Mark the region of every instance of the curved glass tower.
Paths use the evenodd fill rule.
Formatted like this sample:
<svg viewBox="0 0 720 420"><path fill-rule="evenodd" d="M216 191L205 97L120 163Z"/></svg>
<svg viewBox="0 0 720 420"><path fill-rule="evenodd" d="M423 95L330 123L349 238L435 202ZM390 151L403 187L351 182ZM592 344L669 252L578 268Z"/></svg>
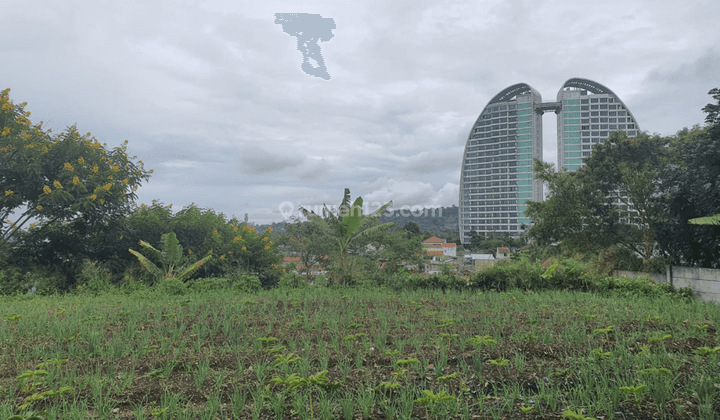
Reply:
<svg viewBox="0 0 720 420"><path fill-rule="evenodd" d="M606 87L596 82L587 79L571 78L562 86L557 96L557 102L561 104L560 111L557 115L557 131L558 139L557 144L558 168L564 168L569 171L577 170L584 165L585 158L589 156L593 145L604 142L613 131L625 131L629 137L636 137L640 132L638 125L633 115L616 94Z"/></svg>
<svg viewBox="0 0 720 420"><path fill-rule="evenodd" d="M471 230L482 234L505 233L518 235L521 230L521 224L530 222L523 214L526 200L542 200L542 184L533 180L532 167L534 158L542 159L542 112L535 111L542 102L541 94L524 82L506 88L491 99L475 122L467 140L461 168L459 207L459 225L461 242L468 243Z"/></svg>
<svg viewBox="0 0 720 420"><path fill-rule="evenodd" d="M557 115L557 133L558 167L570 171L579 169L590 154L593 144L603 143L613 131L625 131L630 138L641 133L635 118L620 99L607 87L588 79L572 78L565 82L558 93L556 102L543 103L540 93L525 83L514 84L500 92L487 104L473 126L467 140L462 162L459 192L459 230L461 243L469 243L471 230L483 235L505 233L515 236L520 234L522 225L532 223L524 215L527 200L543 201L543 184L533 178L533 158L542 159L542 114L553 110Z"/></svg>

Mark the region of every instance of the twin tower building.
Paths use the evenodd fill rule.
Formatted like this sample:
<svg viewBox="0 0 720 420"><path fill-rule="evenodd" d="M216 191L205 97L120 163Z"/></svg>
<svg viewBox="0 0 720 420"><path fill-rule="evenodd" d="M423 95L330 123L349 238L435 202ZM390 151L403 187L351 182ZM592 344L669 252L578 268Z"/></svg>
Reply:
<svg viewBox="0 0 720 420"><path fill-rule="evenodd" d="M540 93L525 83L515 84L503 90L491 99L475 122L467 140L462 162L459 193L459 232L462 243L469 243L471 230L482 235L500 233L516 236L522 232L521 226L532 222L525 215L526 201L543 201L543 184L533 177L533 158L543 159L542 117L545 112L554 111L557 116L557 149L558 167L570 171L579 169L595 144L604 142L613 131L625 131L628 137L635 137L641 133L633 115L616 94L606 87L589 79L573 78L566 81L558 93L556 102L543 102Z"/></svg>

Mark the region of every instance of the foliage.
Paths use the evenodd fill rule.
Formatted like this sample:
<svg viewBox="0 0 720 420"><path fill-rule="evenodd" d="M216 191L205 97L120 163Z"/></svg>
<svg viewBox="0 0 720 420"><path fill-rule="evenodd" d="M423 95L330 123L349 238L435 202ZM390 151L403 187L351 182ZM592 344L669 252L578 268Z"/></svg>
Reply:
<svg viewBox="0 0 720 420"><path fill-rule="evenodd" d="M182 282L186 281L204 264L212 258L212 255L208 255L194 263L181 265L183 261L183 249L178 240L174 232L163 235L162 250L158 250L148 243L142 240L138 243L147 250L151 252L155 259L159 261L160 268L148 258L136 251L129 249L129 252L137 258L142 266L152 275L155 283L163 281L167 279L174 278Z"/></svg>
<svg viewBox="0 0 720 420"><path fill-rule="evenodd" d="M142 238L153 246L160 244L162 235L168 232L174 232L180 242L185 246L183 254L187 261L196 261L197 256L211 254L215 257L198 269L198 276L206 278L217 277L227 277L237 272L250 274L258 277L265 288L276 284L281 273L280 258L277 247L271 237L272 228L259 231L253 226L240 222L235 218L227 220L224 214L218 214L211 210L202 209L193 204L172 215L172 204L166 205L155 200L150 206L142 205L132 213L128 219L128 240L134 240L133 245Z"/></svg>
<svg viewBox="0 0 720 420"><path fill-rule="evenodd" d="M714 89L709 92L718 103L705 106L707 128L682 129L675 136L665 137L643 135L630 139L620 132L616 132L603 144L595 145L592 153L586 160L586 166L575 172L555 172L551 165L536 161L535 175L549 185L550 196L546 201L529 204L526 214L533 219L534 224L528 233L541 245L560 243L565 252L595 254L611 247L626 249L642 258L644 271L651 271L656 268L656 259L659 254L663 263L668 262L679 265L697 265L707 267L720 267L720 226L708 222L718 221L711 216L720 211L720 89ZM688 223L690 219L701 223Z"/></svg>
<svg viewBox="0 0 720 420"><path fill-rule="evenodd" d="M377 218L391 206L393 202L388 202L372 213L367 215L364 214L362 197L358 197L351 206L350 190L346 188L337 214L333 213L327 206L324 207L322 216L300 207L302 214L318 228L323 234L337 242L336 254L334 264L339 270L332 272L336 283L348 284L353 282L351 274L353 264L347 257L352 246L362 238L367 238L391 227L393 223L378 224Z"/></svg>
<svg viewBox="0 0 720 420"><path fill-rule="evenodd" d="M325 235L317 224L295 220L294 223L290 223L285 226L285 233L283 236L283 241L292 253L300 257L300 271L304 272L306 277L306 282L310 282L312 270L319 266L327 263L328 256L332 251L334 245L332 239Z"/></svg>
<svg viewBox="0 0 720 420"><path fill-rule="evenodd" d="M75 275L84 259L102 262L113 259L116 251L112 243L121 236L122 218L128 214L137 189L141 182L148 179L152 171L144 171L141 160L135 164L126 152L127 143L111 150L89 134L81 135L74 125L57 136L42 128L42 123L33 125L28 118L31 113L24 111L25 103L15 105L9 98L9 88L0 93L0 243L10 248L11 262L26 269L33 265L59 268L66 277L65 287L73 284ZM13 212L16 216L15 221L8 219Z"/></svg>

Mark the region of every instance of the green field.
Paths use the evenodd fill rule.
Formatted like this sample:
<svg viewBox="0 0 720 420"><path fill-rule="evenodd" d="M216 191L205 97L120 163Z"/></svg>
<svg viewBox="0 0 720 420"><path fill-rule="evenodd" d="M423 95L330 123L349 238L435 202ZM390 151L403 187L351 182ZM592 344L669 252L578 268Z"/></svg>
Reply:
<svg viewBox="0 0 720 420"><path fill-rule="evenodd" d="M713 419L720 407L720 349L716 331L720 317L720 307L680 297L608 297L571 291L494 293L395 292L382 290L306 288L298 290L280 288L249 296L227 291L169 297L154 292L93 296L31 297L0 298L0 419L44 411L50 419L98 418L103 419L370 419L633 418Z"/></svg>

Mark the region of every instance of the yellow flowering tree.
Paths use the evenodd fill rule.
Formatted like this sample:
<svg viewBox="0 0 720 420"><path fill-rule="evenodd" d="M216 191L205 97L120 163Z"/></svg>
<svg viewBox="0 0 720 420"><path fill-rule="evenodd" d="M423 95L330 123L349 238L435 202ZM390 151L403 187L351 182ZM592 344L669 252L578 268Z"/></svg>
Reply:
<svg viewBox="0 0 720 420"><path fill-rule="evenodd" d="M113 236L112 232L122 224L117 222L131 212L137 186L153 172L144 169L141 162L135 163L127 153L127 143L115 148L102 144L89 133L82 135L74 125L57 135L43 128L42 123L33 125L28 118L31 114L25 111L26 103L14 104L9 97L9 88L0 92L0 191L5 191L0 197L0 243L12 248L12 252L31 262L67 268L70 280L75 267L86 257L98 262L110 258L108 244ZM36 227L30 230L24 228L32 220Z"/></svg>

